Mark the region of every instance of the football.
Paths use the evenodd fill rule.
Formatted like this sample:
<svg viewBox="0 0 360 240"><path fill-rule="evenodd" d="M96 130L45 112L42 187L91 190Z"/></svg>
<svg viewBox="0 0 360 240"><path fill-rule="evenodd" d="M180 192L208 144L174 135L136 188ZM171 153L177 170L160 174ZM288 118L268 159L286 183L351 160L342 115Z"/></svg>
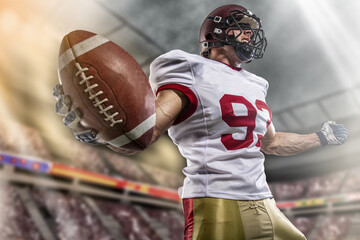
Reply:
<svg viewBox="0 0 360 240"><path fill-rule="evenodd" d="M135 59L121 47L103 36L83 30L76 30L64 36L60 45L58 66L59 78L64 94L71 98L71 109L79 114L80 123L83 127L95 130L96 138L107 144L113 149L119 148L133 150L142 150L150 144L154 129L155 121L155 97L152 91L147 77Z"/></svg>

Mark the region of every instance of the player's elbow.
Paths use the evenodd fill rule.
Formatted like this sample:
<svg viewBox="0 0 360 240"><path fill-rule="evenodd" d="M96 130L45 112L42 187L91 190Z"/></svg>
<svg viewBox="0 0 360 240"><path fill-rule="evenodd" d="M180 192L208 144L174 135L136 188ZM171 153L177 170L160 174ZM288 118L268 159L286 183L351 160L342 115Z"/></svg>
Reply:
<svg viewBox="0 0 360 240"><path fill-rule="evenodd" d="M281 150L281 148L275 139L272 139L272 141L263 141L261 145L261 151L268 155L272 155L283 156L284 153Z"/></svg>
<svg viewBox="0 0 360 240"><path fill-rule="evenodd" d="M298 151L294 151L294 148L289 146L278 144L272 144L264 146L261 147L261 151L268 155L285 156L289 156L294 155L298 153Z"/></svg>
<svg viewBox="0 0 360 240"><path fill-rule="evenodd" d="M265 154L272 155L277 155L276 152L276 148L275 148L268 144L262 144L261 147L261 151L265 153Z"/></svg>

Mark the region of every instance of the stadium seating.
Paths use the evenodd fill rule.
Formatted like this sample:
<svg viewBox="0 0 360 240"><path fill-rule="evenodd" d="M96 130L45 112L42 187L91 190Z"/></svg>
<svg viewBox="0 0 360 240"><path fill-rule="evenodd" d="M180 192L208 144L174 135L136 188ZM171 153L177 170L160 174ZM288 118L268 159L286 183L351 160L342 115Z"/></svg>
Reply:
<svg viewBox="0 0 360 240"><path fill-rule="evenodd" d="M347 215L341 214L342 215L326 216L320 220L320 226L318 230L317 230L313 240L345 240L349 226L349 223L352 216L351 215Z"/></svg>
<svg viewBox="0 0 360 240"><path fill-rule="evenodd" d="M159 222L169 230L170 234L169 238L173 240L182 240L183 238L184 227L183 223L173 215L176 214L168 210L154 208L144 207L142 209L151 219L153 221Z"/></svg>
<svg viewBox="0 0 360 240"><path fill-rule="evenodd" d="M339 193L341 184L345 176L345 172L336 172L338 173L334 173L319 177L310 178L308 190L306 194L306 197L310 198L314 197L327 196L333 195Z"/></svg>
<svg viewBox="0 0 360 240"><path fill-rule="evenodd" d="M358 168L354 168L356 169L349 170L343 183L341 190L342 193L349 193L356 192L360 192L360 175L359 173L360 169Z"/></svg>
<svg viewBox="0 0 360 240"><path fill-rule="evenodd" d="M7 240L44 240L31 217L25 207L24 204L18 194L15 186L7 185L0 185L0 239Z"/></svg>
<svg viewBox="0 0 360 240"><path fill-rule="evenodd" d="M104 201L105 200L98 200L97 203L100 208L105 214L113 216L117 220L121 227L122 233L126 239L133 240L143 239L144 240L161 240L160 236L156 234L156 233L150 226L142 217L141 215L133 205L124 203Z"/></svg>
<svg viewBox="0 0 360 240"><path fill-rule="evenodd" d="M289 220L295 225L293 226L297 227L308 239L311 232L312 231L317 220L317 217L315 216L300 216L302 217L289 218Z"/></svg>
<svg viewBox="0 0 360 240"><path fill-rule="evenodd" d="M155 184L155 182L150 175L146 174L136 163L135 161L121 155L114 152L106 151L104 151L103 154L109 162L114 167L121 177L130 180Z"/></svg>
<svg viewBox="0 0 360 240"><path fill-rule="evenodd" d="M273 193L275 200L279 201L288 200L298 199L302 197L304 193L307 182L306 180L298 180L300 181L285 182L281 183L271 184L272 193Z"/></svg>
<svg viewBox="0 0 360 240"><path fill-rule="evenodd" d="M53 219L53 224L52 229L56 234L60 240L85 240L83 239L92 240L114 240L109 233L104 227L99 220L86 203L82 200L81 196L74 196L67 194L63 194L59 192L47 190L36 189L31 193L39 206L47 209Z"/></svg>
<svg viewBox="0 0 360 240"><path fill-rule="evenodd" d="M341 171L317 177L313 177L305 180L290 181L278 182L269 183L269 186L276 200L278 201L295 200L309 198L325 197L334 195L342 193L354 193L360 191L360 184L359 167L354 169Z"/></svg>
<svg viewBox="0 0 360 240"><path fill-rule="evenodd" d="M0 151L5 152L13 153L45 159L51 161L52 159L51 155L46 146L43 139L37 130L26 126L17 122L6 119L2 119L0 122Z"/></svg>
<svg viewBox="0 0 360 240"><path fill-rule="evenodd" d="M107 228L88 205L81 195L65 193L59 191L36 188L30 191L32 196L39 208L47 213L47 222L53 232L59 240L115 240ZM71 166L88 171L166 187L175 189L182 185L182 177L153 166L136 162L129 158L113 152L89 146L73 141L67 143L69 151L63 155L68 155ZM131 203L117 202L119 201L93 199L101 210L104 216L110 216L115 219L125 239L159 240L164 239L178 240L183 239L183 227L182 216L178 216L172 210L141 206ZM339 194L347 194L360 193L360 182L359 167L303 180L269 183L270 188L277 202L327 197ZM28 205L24 203L19 194L17 185L2 184L0 188L0 230L0 239L13 240L44 240L38 227L28 211ZM307 236L308 240L360 240L360 231L355 231L350 229L357 229L360 214L356 211L348 214L332 213L334 215L304 215L289 218L291 222ZM0 151L19 154L54 161L41 136L36 130L17 123L7 122L0 126ZM10 123L19 129L16 133L7 131ZM160 234L159 229L166 230Z"/></svg>

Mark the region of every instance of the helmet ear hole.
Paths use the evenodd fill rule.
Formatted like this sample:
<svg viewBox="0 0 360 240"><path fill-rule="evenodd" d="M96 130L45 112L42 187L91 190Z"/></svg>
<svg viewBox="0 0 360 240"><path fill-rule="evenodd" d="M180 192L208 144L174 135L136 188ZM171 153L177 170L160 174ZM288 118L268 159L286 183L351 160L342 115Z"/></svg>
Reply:
<svg viewBox="0 0 360 240"><path fill-rule="evenodd" d="M207 35L206 33L206 37L205 35L206 40L212 40L213 38L213 34L209 33Z"/></svg>

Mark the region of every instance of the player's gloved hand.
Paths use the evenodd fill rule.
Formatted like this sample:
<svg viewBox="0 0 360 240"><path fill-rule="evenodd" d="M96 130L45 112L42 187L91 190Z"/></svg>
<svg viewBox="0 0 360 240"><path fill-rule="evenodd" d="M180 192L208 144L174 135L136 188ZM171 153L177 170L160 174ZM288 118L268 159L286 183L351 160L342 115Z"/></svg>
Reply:
<svg viewBox="0 0 360 240"><path fill-rule="evenodd" d="M97 138L97 132L93 129L89 129L82 126L80 122L81 120L81 112L76 109L71 110L71 106L72 102L71 101L70 96L64 94L62 86L58 83L53 90L53 96L57 101L55 105L55 110L58 115L64 116L63 123L73 131L75 137L78 141L94 145L105 144L106 143Z"/></svg>
<svg viewBox="0 0 360 240"><path fill-rule="evenodd" d="M327 121L322 124L321 129L320 131L316 133L320 140L323 146L328 145L339 145L343 144L346 140L348 134L346 129L343 124L337 124L333 121Z"/></svg>

